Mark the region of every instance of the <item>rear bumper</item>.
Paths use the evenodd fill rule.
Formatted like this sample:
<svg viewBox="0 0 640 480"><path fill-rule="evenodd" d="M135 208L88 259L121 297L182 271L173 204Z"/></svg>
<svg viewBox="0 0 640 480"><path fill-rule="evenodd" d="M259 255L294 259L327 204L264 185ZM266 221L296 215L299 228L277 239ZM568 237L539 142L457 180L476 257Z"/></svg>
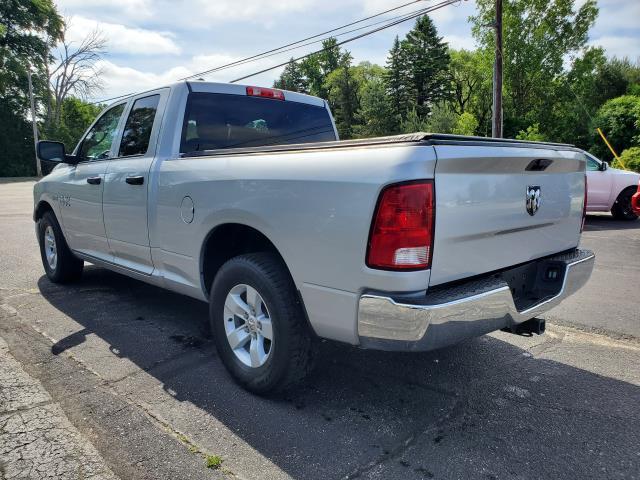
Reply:
<svg viewBox="0 0 640 480"><path fill-rule="evenodd" d="M582 287L589 279L593 269L595 255L590 250L576 250L572 252L534 261L516 268L445 288L432 288L423 297L404 297L373 293L364 294L360 297L358 312L358 332L361 347L387 350L414 351L426 351L450 345L465 339L519 324L549 310Z"/></svg>

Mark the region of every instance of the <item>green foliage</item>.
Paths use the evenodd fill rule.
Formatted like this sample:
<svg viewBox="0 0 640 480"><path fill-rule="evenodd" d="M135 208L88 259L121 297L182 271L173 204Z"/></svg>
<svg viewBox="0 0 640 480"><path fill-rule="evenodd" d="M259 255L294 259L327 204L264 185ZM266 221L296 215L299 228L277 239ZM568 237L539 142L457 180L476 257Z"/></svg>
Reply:
<svg viewBox="0 0 640 480"><path fill-rule="evenodd" d="M465 112L458 116L455 126L452 133L460 135L474 135L478 127L478 121L470 112Z"/></svg>
<svg viewBox="0 0 640 480"><path fill-rule="evenodd" d="M24 119L21 115L16 115L12 108L12 105L0 96L0 177L23 176L32 176L36 174L36 163L31 124Z"/></svg>
<svg viewBox="0 0 640 480"><path fill-rule="evenodd" d="M540 132L540 124L536 123L522 130L516 135L516 139L520 140L537 141L545 141L545 137Z"/></svg>
<svg viewBox="0 0 640 480"><path fill-rule="evenodd" d="M101 111L102 107L98 105L93 105L74 97L67 97L62 104L60 121L52 127L43 131L42 134L43 139L50 139L60 141L64 143L67 152L72 152L82 135Z"/></svg>
<svg viewBox="0 0 640 480"><path fill-rule="evenodd" d="M405 119L401 121L400 127L400 131L403 133L426 132L431 131L427 123L417 112L416 108L412 108L406 115Z"/></svg>
<svg viewBox="0 0 640 480"><path fill-rule="evenodd" d="M39 101L47 97L47 85L46 66L51 57L49 51L52 45L61 37L63 21L51 0L3 0L0 4L0 126L0 151L3 157L0 163L0 176L12 176L33 175L35 171L35 157L31 124L27 120L29 113L27 70L31 65L35 96Z"/></svg>
<svg viewBox="0 0 640 480"><path fill-rule="evenodd" d="M333 112L334 118L341 138L348 139L353 137L357 113L359 109L358 89L358 85L353 73L353 69L350 65L350 56L344 58L344 64L331 72L327 77L323 87L327 92L328 100Z"/></svg>
<svg viewBox="0 0 640 480"><path fill-rule="evenodd" d="M354 132L357 137L368 137L388 135L397 131L398 126L391 110L391 103L386 94L385 69L379 66L364 62L353 68L355 77L359 86L359 100L360 110L358 114L358 123L354 128Z"/></svg>
<svg viewBox="0 0 640 480"><path fill-rule="evenodd" d="M393 130L397 130L411 109L411 87L408 81L409 77L408 64L405 50L401 48L399 39L397 35L387 58L386 69L384 76L385 80L386 93L388 97L390 111L392 116Z"/></svg>
<svg viewBox="0 0 640 480"><path fill-rule="evenodd" d="M424 131L436 133L453 133L457 126L459 117L447 102L442 102L434 106L423 130Z"/></svg>
<svg viewBox="0 0 640 480"><path fill-rule="evenodd" d="M563 82L558 82L564 71L564 62L567 57L576 56L583 50L588 40L588 31L594 23L598 11L594 0L586 0L579 8L576 0L513 0L504 3L503 20L504 50L504 135L511 138L521 130L537 122L542 126L553 125L551 114L558 98L553 90ZM485 26L493 21L495 1L491 0L477 0L478 14L472 17L473 33L482 50L492 54L494 47L494 31Z"/></svg>
<svg viewBox="0 0 640 480"><path fill-rule="evenodd" d="M632 147L624 150L620 156L620 161L614 159L612 166L616 168L624 168L640 173L640 147Z"/></svg>
<svg viewBox="0 0 640 480"><path fill-rule="evenodd" d="M594 119L593 124L594 133L593 134L594 145L592 152L597 156L606 160L611 161L613 157L604 143L594 129L600 127L616 152L620 152L632 147L640 146L640 96L625 95L606 101L598 111L597 115Z"/></svg>
<svg viewBox="0 0 640 480"><path fill-rule="evenodd" d="M450 60L446 44L438 34L434 23L427 14L418 18L414 27L407 35L405 40L401 42L400 47L404 52L403 56L408 66L408 77L404 80L408 83L406 87L419 115L424 118L429 114L433 105L443 100L448 99L450 95L448 69Z"/></svg>
<svg viewBox="0 0 640 480"><path fill-rule="evenodd" d="M302 67L296 62L292 58L279 78L274 83L274 87L276 88L298 92L303 93L308 93L308 85Z"/></svg>
<svg viewBox="0 0 640 480"><path fill-rule="evenodd" d="M205 459L206 464L205 462L207 468L216 470L220 468L222 465L223 460L220 456L216 455L207 455Z"/></svg>

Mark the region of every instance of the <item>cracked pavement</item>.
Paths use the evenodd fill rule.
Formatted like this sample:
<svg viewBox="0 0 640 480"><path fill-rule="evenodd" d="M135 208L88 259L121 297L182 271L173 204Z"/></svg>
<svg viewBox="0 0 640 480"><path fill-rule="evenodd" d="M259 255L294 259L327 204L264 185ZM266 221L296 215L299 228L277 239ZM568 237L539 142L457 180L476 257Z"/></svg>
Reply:
<svg viewBox="0 0 640 480"><path fill-rule="evenodd" d="M223 478L262 479L509 479L640 478L640 316L635 288L640 268L640 222L631 225L591 216L583 245L596 251L599 260L590 284L547 317L552 320L544 336L521 337L499 332L435 352L408 354L367 351L324 341L317 368L306 384L279 398L254 397L234 385L221 364L206 333L207 305L89 265L81 282L65 287L51 284L43 274L31 219L31 182L0 184L0 198L7 207L0 214L0 245L0 334L19 367L47 391L25 385L24 395L35 405L34 417L20 422L46 428L49 408L56 408L76 431L81 445L93 445L112 473L126 479ZM0 388L1 401L18 407L23 395L14 392L15 379ZM58 455L57 436L37 432L31 439L51 438L56 447L37 451L43 455ZM222 470L205 469L205 455L219 455L223 458ZM0 436L0 452L11 443Z"/></svg>

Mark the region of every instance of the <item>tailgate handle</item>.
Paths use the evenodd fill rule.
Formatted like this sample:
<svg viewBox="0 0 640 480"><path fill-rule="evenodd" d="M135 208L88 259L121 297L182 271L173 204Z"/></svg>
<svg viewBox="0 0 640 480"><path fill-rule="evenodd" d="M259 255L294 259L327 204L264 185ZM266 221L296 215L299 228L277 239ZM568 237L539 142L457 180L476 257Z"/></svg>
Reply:
<svg viewBox="0 0 640 480"><path fill-rule="evenodd" d="M101 177L97 176L98 177L89 177L86 179L87 183L94 185L99 185L101 182Z"/></svg>
<svg viewBox="0 0 640 480"><path fill-rule="evenodd" d="M549 159L539 158L540 159L535 159L530 162L525 169L527 171L543 171L553 163L553 160Z"/></svg>

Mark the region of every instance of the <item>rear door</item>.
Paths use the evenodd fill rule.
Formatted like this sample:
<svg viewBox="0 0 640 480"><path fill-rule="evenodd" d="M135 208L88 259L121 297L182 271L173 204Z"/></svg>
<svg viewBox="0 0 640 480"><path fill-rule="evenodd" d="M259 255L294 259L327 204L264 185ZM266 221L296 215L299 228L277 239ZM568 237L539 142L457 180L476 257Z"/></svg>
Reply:
<svg viewBox="0 0 640 480"><path fill-rule="evenodd" d="M169 89L163 90L134 98L127 113L116 157L110 162L106 173L103 200L104 223L108 240L116 264L149 275L153 269L148 230L148 211L149 171L153 162L160 125L159 112L163 111Z"/></svg>
<svg viewBox="0 0 640 480"><path fill-rule="evenodd" d="M435 175L436 219L433 257L430 284L434 285L505 268L576 247L579 241L584 197L585 157L578 151L522 146L471 146L461 145L435 145L437 157Z"/></svg>
<svg viewBox="0 0 640 480"><path fill-rule="evenodd" d="M115 138L117 138L126 102L114 106L104 112L89 130L75 151L76 155L82 159L77 165L69 169L69 175L61 185L59 197L67 242L73 250L104 260L111 260L103 219L102 202L105 176L110 159L114 156Z"/></svg>

